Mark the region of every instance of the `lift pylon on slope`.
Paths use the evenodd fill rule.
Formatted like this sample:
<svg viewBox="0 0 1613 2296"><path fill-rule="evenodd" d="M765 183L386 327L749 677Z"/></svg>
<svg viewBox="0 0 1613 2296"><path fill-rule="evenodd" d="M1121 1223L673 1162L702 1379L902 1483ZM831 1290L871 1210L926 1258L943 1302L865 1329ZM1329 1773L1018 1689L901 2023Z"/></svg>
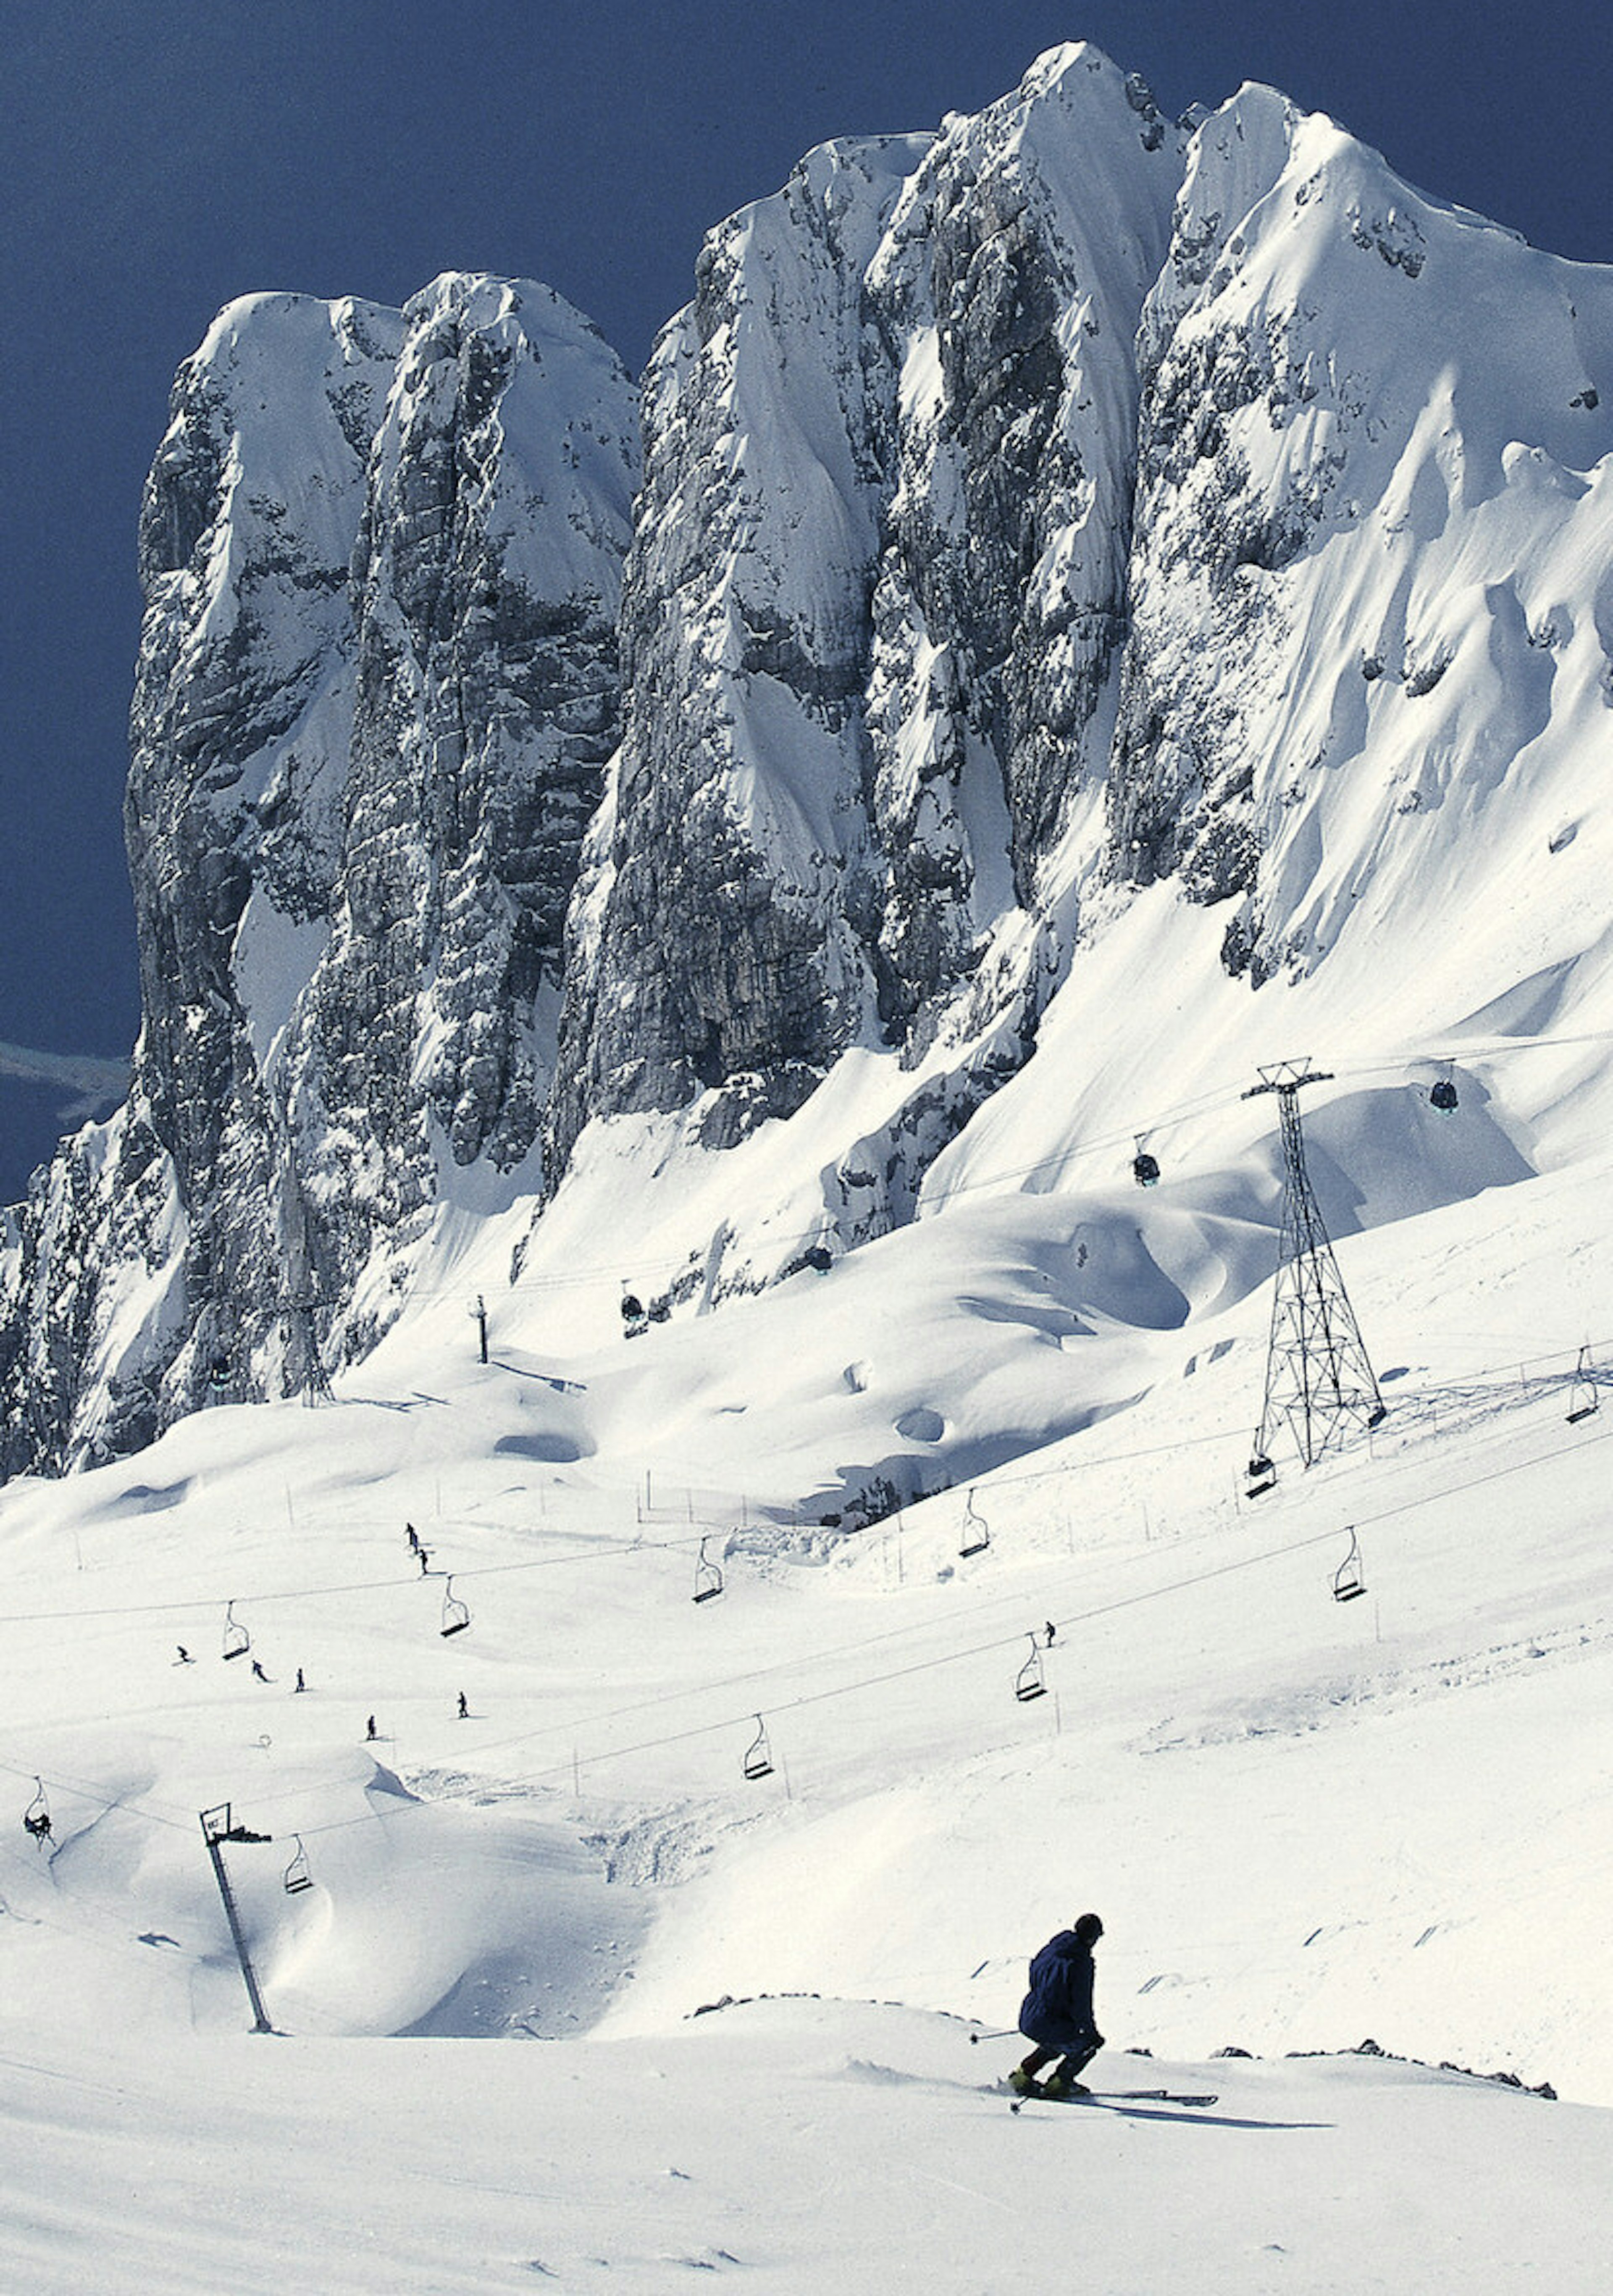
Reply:
<svg viewBox="0 0 1613 2296"><path fill-rule="evenodd" d="M1298 1095L1301 1088L1330 1078L1304 1062L1261 1070L1261 1082L1243 1094L1245 1099L1270 1092L1278 1098L1285 1176L1279 1257L1273 1292L1263 1410L1249 1472L1261 1489L1271 1487L1271 1454L1279 1431L1286 1429L1306 1468L1357 1429L1376 1427L1386 1410L1306 1168Z"/></svg>

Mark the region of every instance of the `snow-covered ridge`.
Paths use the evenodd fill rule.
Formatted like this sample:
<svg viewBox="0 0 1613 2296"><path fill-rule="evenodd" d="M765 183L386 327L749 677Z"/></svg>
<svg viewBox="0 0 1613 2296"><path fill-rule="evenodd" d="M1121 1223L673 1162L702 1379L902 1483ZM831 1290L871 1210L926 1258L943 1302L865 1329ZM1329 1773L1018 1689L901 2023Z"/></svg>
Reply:
<svg viewBox="0 0 1613 2296"><path fill-rule="evenodd" d="M781 193L720 226L648 379L641 494L625 381L585 323L536 285L448 275L397 314L275 295L233 305L182 374L143 524L148 590L130 808L148 1008L127 1104L69 1143L0 1236L9 1856L3 1882L0 2279L21 2288L497 2291L763 2271L776 2286L1007 2287L1070 2255L1091 2283L1251 2296L1378 2286L1600 2288L1609 2240L1607 1715L1613 1662L1606 1460L1613 1336L1609 273L1560 262L1410 190L1340 130L1260 88L1175 126L1094 50L1063 47L979 118L813 152ZM1371 1434L1249 1495L1285 1164L1260 1066L1308 1054L1307 1165L1388 1411ZM1008 2113L1027 1956L1085 1906L1102 1912L1097 2103ZM279 2037L258 2039L196 1815L228 1803L239 1932Z"/></svg>
<svg viewBox="0 0 1613 2296"><path fill-rule="evenodd" d="M231 305L183 373L143 514L148 613L128 804L147 1007L133 1097L112 1129L68 1148L20 1218L3 1347L13 1467L135 1443L208 1395L272 1393L362 1354L409 1297L424 1303L474 1259L484 1285L561 1300L583 1268L585 1330L616 1330L618 1275L664 1315L709 1309L997 1186L1125 1177L1125 1144L1305 1042L1337 1069L1419 1078L1504 1033L1595 1029L1607 1017L1609 820L1598 764L1613 678L1607 563L1613 290L1605 270L1566 264L1409 188L1339 127L1258 86L1177 124L1093 47L1052 49L1002 101L929 135L839 139L807 155L782 189L717 226L643 381L642 490L626 381L594 332L542 286L448 275L397 313L277 295ZM1593 1128L1600 1086L1537 1063L1472 1078L1531 1169ZM1270 1164L1253 1116L1205 1123L1180 1152L1259 1226L1271 1208L1236 1176Z"/></svg>
<svg viewBox="0 0 1613 2296"><path fill-rule="evenodd" d="M106 1134L70 1144L21 1212L5 1334L10 1466L136 1444L207 1394L270 1391L307 1375L311 1349L330 1341L373 1250L391 1262L461 1168L480 1166L479 1194L509 1193L533 1148L553 1053L564 911L617 722L616 613L636 460L631 390L618 361L587 323L541 284L447 275L399 311L277 293L233 302L182 370L142 510L141 568L146 592L127 816L142 962L143 1021L128 1105Z"/></svg>

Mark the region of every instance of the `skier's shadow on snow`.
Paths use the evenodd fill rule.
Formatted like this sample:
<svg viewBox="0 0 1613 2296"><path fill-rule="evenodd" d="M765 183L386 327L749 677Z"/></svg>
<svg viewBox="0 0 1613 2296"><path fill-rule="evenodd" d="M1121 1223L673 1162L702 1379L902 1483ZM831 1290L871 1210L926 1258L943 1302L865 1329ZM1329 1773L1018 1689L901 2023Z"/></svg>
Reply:
<svg viewBox="0 0 1613 2296"><path fill-rule="evenodd" d="M1167 2103L1113 2100L1094 2096L1086 2100L1059 2101L1058 2111L1087 2111L1096 2108L1124 2118L1156 2122L1171 2122L1197 2127L1275 2131L1326 2129L1337 2124L1311 2120L1290 2121L1250 2118L1215 2112L1202 2108L1188 2109L1174 2108Z"/></svg>

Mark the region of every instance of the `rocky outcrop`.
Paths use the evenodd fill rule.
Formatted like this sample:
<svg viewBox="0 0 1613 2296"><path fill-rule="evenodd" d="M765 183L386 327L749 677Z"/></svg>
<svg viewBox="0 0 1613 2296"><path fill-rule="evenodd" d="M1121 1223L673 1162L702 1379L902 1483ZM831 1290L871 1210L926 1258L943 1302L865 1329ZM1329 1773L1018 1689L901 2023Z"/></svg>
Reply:
<svg viewBox="0 0 1613 2296"><path fill-rule="evenodd" d="M643 384L642 492L626 379L588 324L540 286L449 276L399 311L272 296L230 307L182 374L142 514L143 626L127 812L146 1015L127 1107L64 1150L10 1225L0 1348L0 1464L47 1466L138 1441L206 1395L278 1392L363 1349L388 1323L438 1212L522 1207L532 1262L618 1214L617 1187L675 1189L771 1122L798 1118L768 1167L766 1207L658 1218L659 1311L759 1286L916 1217L933 1162L1033 1058L1051 998L1078 999L1093 946L1150 885L1224 914L1215 990L1311 973L1394 915L1439 931L1449 887L1517 835L1568 852L1613 690L1613 283L1400 185L1375 153L1260 87L1178 125L1093 49L1052 50L1001 102L930 135L830 143L708 239L691 303L664 330Z"/></svg>
<svg viewBox="0 0 1613 2296"><path fill-rule="evenodd" d="M968 986L1003 917L1036 900L1038 874L1084 776L1101 777L1125 605L1140 308L1165 254L1181 144L1141 89L1089 48L1047 56L1011 98L936 136L827 145L803 162L782 193L730 219L703 250L696 300L665 332L645 386L645 485L624 600L624 652L630 696L623 748L579 894L552 1134L561 1156L591 1116L718 1098L702 1120L718 1136L798 1105L850 1044L886 1045L916 1056L964 995L964 1034L994 1025L1026 990L1026 975L994 986L987 1010L967 1004Z"/></svg>
<svg viewBox="0 0 1613 2296"><path fill-rule="evenodd" d="M531 1158L553 1055L563 916L618 718L615 620L636 459L632 390L613 353L552 291L528 283L449 275L399 311L285 295L231 305L181 373L141 513L141 573L147 600L133 711L127 824L141 955L143 1022L127 1110L40 1176L12 1236L12 1308L4 1334L11 1467L127 1446L208 1396L273 1392L311 1375L313 1357L360 1345L388 1316L385 1275L456 1171L473 1166L511 1177ZM378 1298L349 1312L373 1254Z"/></svg>
<svg viewBox="0 0 1613 2296"><path fill-rule="evenodd" d="M1143 318L1130 634L1108 792L1113 871L1130 885L1172 878L1192 901L1229 904L1222 962L1254 981L1314 969L1341 936L1367 882L1433 885L1455 870L1462 816L1523 759L1541 792L1587 736L1584 700L1599 666L1570 671L1564 656L1575 634L1595 652L1592 632L1565 603L1607 537L1608 504L1576 475L1601 464L1613 444L1601 377L1613 347L1613 284L1607 271L1542 255L1483 218L1422 199L1334 124L1253 86L1202 123L1193 139L1168 257ZM1442 824L1433 818L1448 791L1464 801Z"/></svg>

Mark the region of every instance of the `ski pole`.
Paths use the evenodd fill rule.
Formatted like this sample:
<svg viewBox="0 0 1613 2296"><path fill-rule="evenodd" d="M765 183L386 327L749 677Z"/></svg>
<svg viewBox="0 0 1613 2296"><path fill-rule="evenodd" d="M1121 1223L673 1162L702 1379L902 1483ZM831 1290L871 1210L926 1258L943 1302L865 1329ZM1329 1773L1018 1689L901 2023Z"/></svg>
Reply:
<svg viewBox="0 0 1613 2296"><path fill-rule="evenodd" d="M1016 2037L1017 2029L1001 2029L987 2030L971 2030L969 2036L971 2046L984 2041Z"/></svg>

